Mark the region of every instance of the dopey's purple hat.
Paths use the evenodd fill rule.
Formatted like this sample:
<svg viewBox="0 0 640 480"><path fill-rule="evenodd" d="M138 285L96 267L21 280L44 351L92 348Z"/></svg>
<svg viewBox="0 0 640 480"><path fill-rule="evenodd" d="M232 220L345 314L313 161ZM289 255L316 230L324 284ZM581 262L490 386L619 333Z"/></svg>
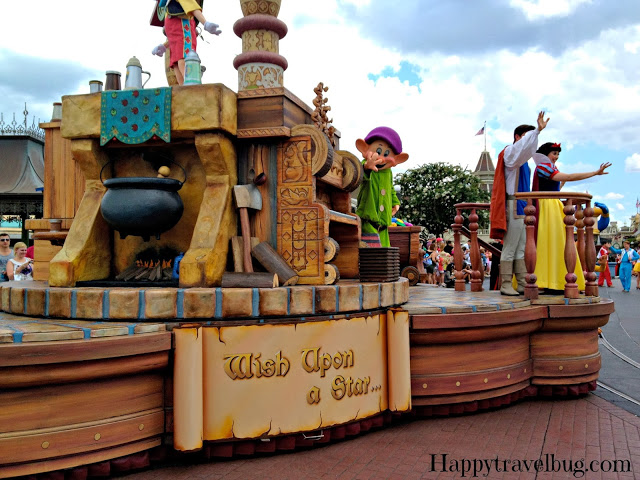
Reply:
<svg viewBox="0 0 640 480"><path fill-rule="evenodd" d="M400 154L402 151L402 142L397 132L389 127L382 126L373 129L367 136L364 141L369 145L373 140L378 139L386 141L388 143L395 154Z"/></svg>

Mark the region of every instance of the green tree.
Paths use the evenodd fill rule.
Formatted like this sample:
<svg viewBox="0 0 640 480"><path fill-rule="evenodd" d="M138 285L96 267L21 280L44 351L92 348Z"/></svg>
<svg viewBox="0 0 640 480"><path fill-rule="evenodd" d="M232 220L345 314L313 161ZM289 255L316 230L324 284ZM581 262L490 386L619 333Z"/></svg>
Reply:
<svg viewBox="0 0 640 480"><path fill-rule="evenodd" d="M482 189L480 180L468 170L456 165L441 162L425 164L417 168L394 176L394 183L402 188L399 197L401 204L397 216L413 224L425 227L430 233L439 234L450 228L456 214L455 204L463 202L481 203L490 201L490 194ZM480 212L480 228L488 228L488 214Z"/></svg>

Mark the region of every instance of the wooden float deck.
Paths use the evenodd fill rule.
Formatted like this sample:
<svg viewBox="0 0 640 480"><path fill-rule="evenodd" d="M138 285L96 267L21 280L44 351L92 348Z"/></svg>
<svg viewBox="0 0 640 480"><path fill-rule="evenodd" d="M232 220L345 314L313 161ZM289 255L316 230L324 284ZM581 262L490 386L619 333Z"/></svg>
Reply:
<svg viewBox="0 0 640 480"><path fill-rule="evenodd" d="M496 292L462 292L423 285L409 288L406 279L390 284L365 284L349 281L326 287L299 286L275 289L242 289L242 296L224 289L53 289L40 282L2 284L2 308L13 313L0 312L0 443L9 456L0 457L0 479L102 462L171 443L174 427L172 328L181 323L199 321L205 326L229 326L335 320L399 310L409 311L410 385L413 410L422 415L461 413L507 404L525 396L567 390L581 394L593 389L601 364L597 341L597 328L607 322L614 305L610 300L590 297L568 300L561 296L543 296L536 301L503 296ZM287 307L267 301L273 295L288 302ZM268 309L279 309L280 315L260 317ZM65 315L69 318L43 318L43 313ZM215 446L222 450L238 446L233 442ZM70 318L88 312L97 319ZM184 313L199 312L194 320ZM237 316L225 317L224 312L233 312ZM290 443L296 434L281 441Z"/></svg>

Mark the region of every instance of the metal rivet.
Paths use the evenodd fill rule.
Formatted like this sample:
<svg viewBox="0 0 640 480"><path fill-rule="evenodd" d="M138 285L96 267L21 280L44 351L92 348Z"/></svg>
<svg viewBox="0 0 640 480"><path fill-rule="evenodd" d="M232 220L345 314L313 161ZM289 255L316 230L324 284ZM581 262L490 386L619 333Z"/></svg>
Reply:
<svg viewBox="0 0 640 480"><path fill-rule="evenodd" d="M141 432L144 428L144 424L141 423L138 428L139 428L139 429ZM425 383L425 387L426 389L426 385Z"/></svg>
<svg viewBox="0 0 640 480"><path fill-rule="evenodd" d="M427 383L424 383L423 385L423 389L426 389L427 387Z"/></svg>
<svg viewBox="0 0 640 480"><path fill-rule="evenodd" d="M561 366L563 365L559 366L559 370L563 370L563 366Z"/></svg>
<svg viewBox="0 0 640 480"><path fill-rule="evenodd" d="M507 379L510 379L511 377L511 376L509 373L507 376Z"/></svg>
<svg viewBox="0 0 640 480"><path fill-rule="evenodd" d="M488 383L488 378L485 378L484 381L484 383Z"/></svg>
<svg viewBox="0 0 640 480"><path fill-rule="evenodd" d="M524 373L528 372L527 371L526 367L524 370Z"/></svg>
<svg viewBox="0 0 640 480"><path fill-rule="evenodd" d="M101 436L98 432L97 434L94 435L94 439L97 441L100 440Z"/></svg>
<svg viewBox="0 0 640 480"><path fill-rule="evenodd" d="M49 447L50 443L48 441L44 441L46 442L43 442L41 446L42 446L43 449L47 449Z"/></svg>
<svg viewBox="0 0 640 480"><path fill-rule="evenodd" d="M459 382L460 381L456 382L456 386L458 387L462 384Z"/></svg>
<svg viewBox="0 0 640 480"><path fill-rule="evenodd" d="M588 368L588 364L585 364L585 368Z"/></svg>

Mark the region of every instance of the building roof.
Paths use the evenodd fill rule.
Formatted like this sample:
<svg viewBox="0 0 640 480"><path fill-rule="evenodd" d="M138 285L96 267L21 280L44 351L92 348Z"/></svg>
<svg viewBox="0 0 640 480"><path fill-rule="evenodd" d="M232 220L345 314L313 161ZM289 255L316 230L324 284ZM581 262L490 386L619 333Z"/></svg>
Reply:
<svg viewBox="0 0 640 480"><path fill-rule="evenodd" d="M481 154L474 172L495 172L495 168L492 161L491 157L488 151L483 151Z"/></svg>

